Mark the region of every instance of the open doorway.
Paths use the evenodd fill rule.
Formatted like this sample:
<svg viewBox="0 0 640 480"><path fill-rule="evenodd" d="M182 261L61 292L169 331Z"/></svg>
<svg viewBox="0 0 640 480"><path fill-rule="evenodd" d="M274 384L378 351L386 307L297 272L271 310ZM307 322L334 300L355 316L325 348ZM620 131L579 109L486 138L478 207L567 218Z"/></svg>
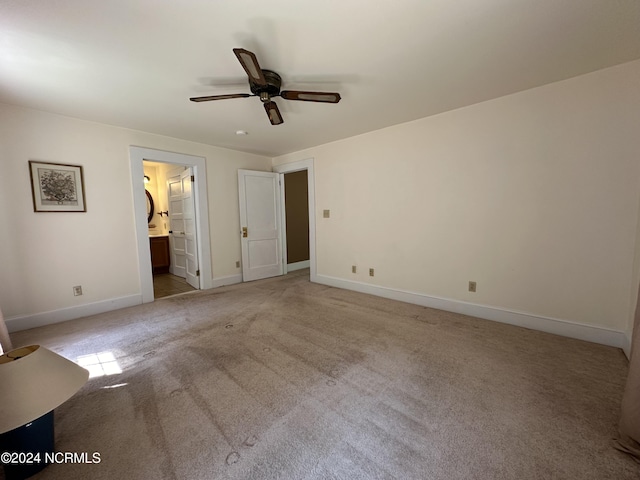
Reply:
<svg viewBox="0 0 640 480"><path fill-rule="evenodd" d="M308 182L308 173L306 169L282 174L284 191L284 215L285 219L284 226L286 240L285 245L286 250L285 263L287 272L309 268L310 263L309 240Z"/></svg>
<svg viewBox="0 0 640 480"><path fill-rule="evenodd" d="M316 250L315 227L315 194L314 163L313 158L301 161L275 166L273 171L281 174L282 225L286 226L283 230L283 251L284 273L309 267L311 281L316 281ZM297 224L291 231L287 225L288 221ZM301 208L301 197L306 193L306 201ZM290 242L288 236L290 232L293 237ZM288 200L285 194L285 187L288 191ZM305 227L308 233L308 238L304 234ZM306 180L306 186L300 184ZM306 250L303 242L307 241ZM304 256L308 256L308 260L304 260ZM306 205L306 215L304 211Z"/></svg>
<svg viewBox="0 0 640 480"><path fill-rule="evenodd" d="M156 299L199 289L199 278L197 274L197 238L194 231L193 213L195 209L191 185L193 177L193 168L189 166L143 160L145 189L148 200L148 221L154 297Z"/></svg>
<svg viewBox="0 0 640 480"><path fill-rule="evenodd" d="M192 234L191 242L186 248L196 262L190 265L191 274L197 276L197 286L201 289L212 288L212 278L205 163L205 158L132 146L130 150L131 167L137 240L142 302L145 303L154 301L153 265L150 245L151 219L155 222L155 233L163 232L165 215L154 215L150 220L148 208L149 200L146 192L144 180L145 162L165 167L170 170L169 165L183 169L191 169L188 175L184 175L185 187L189 189L189 194L192 198L191 209L187 206L183 207L184 219L184 229L179 231L186 237ZM171 209L167 199L167 208L161 208L156 211L168 213ZM171 226L167 220L167 229ZM164 205L159 201L159 207Z"/></svg>

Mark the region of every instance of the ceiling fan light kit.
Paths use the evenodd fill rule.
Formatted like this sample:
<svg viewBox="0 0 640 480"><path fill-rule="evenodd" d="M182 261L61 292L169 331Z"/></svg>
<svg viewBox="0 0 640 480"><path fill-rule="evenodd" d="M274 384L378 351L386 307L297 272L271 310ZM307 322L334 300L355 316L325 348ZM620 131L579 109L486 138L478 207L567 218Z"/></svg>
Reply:
<svg viewBox="0 0 640 480"><path fill-rule="evenodd" d="M281 91L282 80L279 74L271 70L261 69L254 53L241 48L235 48L233 51L248 76L250 90L252 94L243 93L196 97L189 98L194 102L203 102L207 101L258 96L263 103L267 115L272 125L280 125L284 122L277 105L271 98L279 96L286 100L328 103L338 103L341 98L340 94L335 92L318 92L287 90Z"/></svg>

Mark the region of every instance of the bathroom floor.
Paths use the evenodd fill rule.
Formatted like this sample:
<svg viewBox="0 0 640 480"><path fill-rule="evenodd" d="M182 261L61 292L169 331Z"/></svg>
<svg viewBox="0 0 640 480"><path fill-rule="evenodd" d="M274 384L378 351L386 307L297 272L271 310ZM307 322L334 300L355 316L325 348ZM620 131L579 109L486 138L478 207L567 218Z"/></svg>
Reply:
<svg viewBox="0 0 640 480"><path fill-rule="evenodd" d="M154 298L160 298L172 295L197 290L187 283L185 279L168 273L164 273L162 274L154 274L153 278L154 294Z"/></svg>

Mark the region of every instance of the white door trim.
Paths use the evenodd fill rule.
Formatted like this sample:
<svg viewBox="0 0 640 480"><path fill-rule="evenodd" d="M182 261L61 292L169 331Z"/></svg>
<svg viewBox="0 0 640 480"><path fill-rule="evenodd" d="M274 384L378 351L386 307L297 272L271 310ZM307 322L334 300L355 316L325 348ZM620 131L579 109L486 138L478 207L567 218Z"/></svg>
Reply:
<svg viewBox="0 0 640 480"><path fill-rule="evenodd" d="M286 208L285 189L285 182L284 173L275 172L279 174L279 191L281 210L280 208L281 219L280 223L282 247L281 259L282 263L283 275L286 275L290 270L288 267L287 236Z"/></svg>
<svg viewBox="0 0 640 480"><path fill-rule="evenodd" d="M315 192L314 159L311 158L303 160L279 165L273 167L273 171L281 174L294 172L303 170L307 170L308 190L309 220L309 229L310 279L312 282L316 282L316 277L317 273L316 266L316 247ZM286 259L286 242L282 241L283 255L283 259ZM281 198L284 198L284 181L281 181ZM283 202L282 207L282 215L285 216L285 206ZM285 273L286 271L286 261L285 263ZM285 223L281 222L282 226Z"/></svg>
<svg viewBox="0 0 640 480"><path fill-rule="evenodd" d="M213 287L209 230L209 219L207 197L206 170L206 163L205 158L201 157L134 146L129 147L136 232L142 303L154 302L153 282L146 207L146 197L143 180L144 173L143 160L189 166L193 167L193 173L195 177L195 191L196 229L198 240L198 255L200 259L200 289L208 289Z"/></svg>

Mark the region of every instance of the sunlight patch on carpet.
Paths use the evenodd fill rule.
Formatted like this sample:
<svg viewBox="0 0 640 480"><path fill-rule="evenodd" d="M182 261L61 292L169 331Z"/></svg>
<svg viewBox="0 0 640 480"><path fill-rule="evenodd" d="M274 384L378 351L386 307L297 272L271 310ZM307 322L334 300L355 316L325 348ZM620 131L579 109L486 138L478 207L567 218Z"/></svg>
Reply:
<svg viewBox="0 0 640 480"><path fill-rule="evenodd" d="M77 362L78 364L89 371L89 378L113 375L123 373L113 353L106 351L108 352L103 352L85 355L78 357Z"/></svg>

